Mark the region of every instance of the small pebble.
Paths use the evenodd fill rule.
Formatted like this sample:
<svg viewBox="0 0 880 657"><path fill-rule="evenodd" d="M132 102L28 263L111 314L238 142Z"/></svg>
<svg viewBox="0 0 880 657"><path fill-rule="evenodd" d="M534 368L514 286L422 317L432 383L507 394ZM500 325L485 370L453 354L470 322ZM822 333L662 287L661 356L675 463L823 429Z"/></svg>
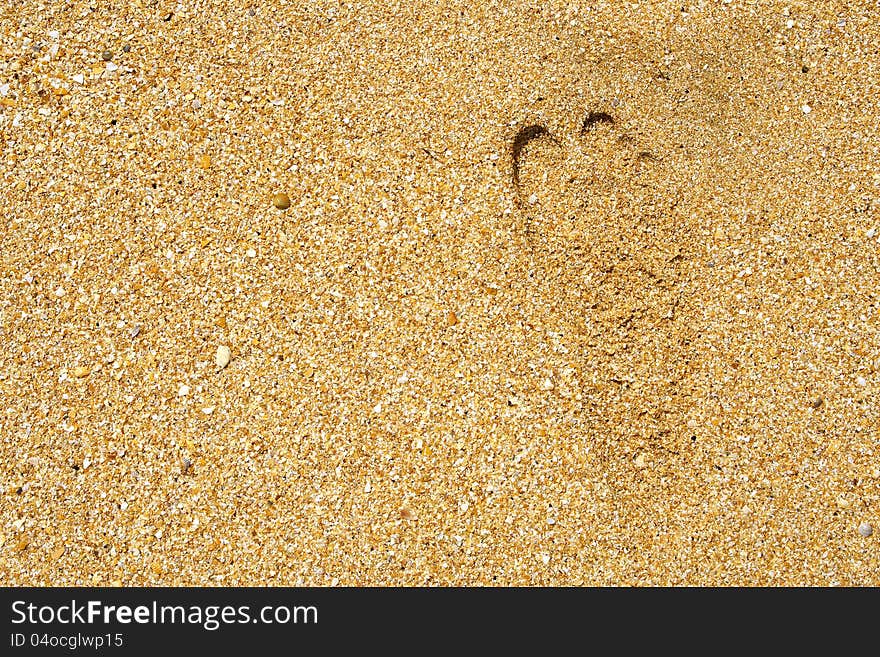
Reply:
<svg viewBox="0 0 880 657"><path fill-rule="evenodd" d="M290 208L290 199L287 194L282 193L278 193L273 196L273 205L277 208L283 210Z"/></svg>
<svg viewBox="0 0 880 657"><path fill-rule="evenodd" d="M89 367L83 365L72 368L71 375L75 378L83 378L89 375L91 371Z"/></svg>
<svg viewBox="0 0 880 657"><path fill-rule="evenodd" d="M128 44L127 44L123 46L122 51L125 53L127 53L131 51L131 46Z"/></svg>
<svg viewBox="0 0 880 657"><path fill-rule="evenodd" d="M862 522L859 527L858 530L861 536L866 537L864 538L870 537L873 533L873 528L871 524L866 522Z"/></svg>
<svg viewBox="0 0 880 657"><path fill-rule="evenodd" d="M222 345L218 347L215 357L215 362L221 369L226 367L231 360L231 350L228 346Z"/></svg>
<svg viewBox="0 0 880 657"><path fill-rule="evenodd" d="M185 396L189 394L191 389L190 386L186 385L187 384L183 384L179 387L178 394L180 396Z"/></svg>
<svg viewBox="0 0 880 657"><path fill-rule="evenodd" d="M861 376L860 376L856 378L856 384L860 386L866 386L867 382L865 378Z"/></svg>
<svg viewBox="0 0 880 657"><path fill-rule="evenodd" d="M821 397L819 397L815 399L810 404L812 408L816 409L820 408L823 404L825 400Z"/></svg>
<svg viewBox="0 0 880 657"><path fill-rule="evenodd" d="M809 105L805 104L801 107L802 112L805 114L809 114L812 110L812 109Z"/></svg>
<svg viewBox="0 0 880 657"><path fill-rule="evenodd" d="M109 61L112 59L113 55L111 51L109 50L104 50L101 56L103 61Z"/></svg>

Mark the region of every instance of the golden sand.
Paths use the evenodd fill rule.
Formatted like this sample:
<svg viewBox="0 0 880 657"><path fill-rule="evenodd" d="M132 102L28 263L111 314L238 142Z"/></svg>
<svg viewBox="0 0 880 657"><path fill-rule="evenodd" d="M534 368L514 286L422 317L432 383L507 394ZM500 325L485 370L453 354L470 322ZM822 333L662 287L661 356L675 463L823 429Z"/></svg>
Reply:
<svg viewBox="0 0 880 657"><path fill-rule="evenodd" d="M826 584L880 585L880 506L878 252L880 248L880 10L876 2L701 0L697 2L251 2L25 2L0 6L0 393L0 582L18 585Z"/></svg>

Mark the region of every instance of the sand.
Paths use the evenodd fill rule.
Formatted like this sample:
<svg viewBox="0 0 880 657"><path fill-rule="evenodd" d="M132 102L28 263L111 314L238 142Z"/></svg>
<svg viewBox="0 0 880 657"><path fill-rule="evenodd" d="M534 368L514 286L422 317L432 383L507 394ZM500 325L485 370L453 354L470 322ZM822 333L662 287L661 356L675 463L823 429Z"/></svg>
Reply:
<svg viewBox="0 0 880 657"><path fill-rule="evenodd" d="M0 394L0 583L18 585L880 585L880 457L878 453L880 181L878 127L880 10L875 2L740 1L640 2L254 3L138 1L114 3L25 0L0 7Z"/></svg>

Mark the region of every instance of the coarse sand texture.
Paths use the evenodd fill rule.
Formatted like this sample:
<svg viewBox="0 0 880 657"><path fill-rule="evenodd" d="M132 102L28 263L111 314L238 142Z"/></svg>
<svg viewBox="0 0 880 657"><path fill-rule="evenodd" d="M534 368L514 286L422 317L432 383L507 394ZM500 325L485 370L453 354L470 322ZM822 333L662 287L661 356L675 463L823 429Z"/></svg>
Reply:
<svg viewBox="0 0 880 657"><path fill-rule="evenodd" d="M880 585L880 424L880 299L880 7L875 1L719 0L632 2L286 2L21 0L0 5L0 584L15 585Z"/></svg>

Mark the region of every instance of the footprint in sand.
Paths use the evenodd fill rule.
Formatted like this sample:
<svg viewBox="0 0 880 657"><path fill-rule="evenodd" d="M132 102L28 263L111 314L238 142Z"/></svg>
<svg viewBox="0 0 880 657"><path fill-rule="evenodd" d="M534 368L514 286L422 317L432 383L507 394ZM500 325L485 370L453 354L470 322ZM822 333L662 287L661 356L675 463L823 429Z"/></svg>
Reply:
<svg viewBox="0 0 880 657"><path fill-rule="evenodd" d="M694 241L681 205L687 193L674 174L675 153L649 144L634 126L605 111L589 111L569 129L552 130L539 122L520 127L510 142L511 175L528 266L522 268L531 278L532 288L550 315L548 323L579 342L583 359L608 382L616 383L644 397L673 394L686 377L691 330L689 325L687 270Z"/></svg>

